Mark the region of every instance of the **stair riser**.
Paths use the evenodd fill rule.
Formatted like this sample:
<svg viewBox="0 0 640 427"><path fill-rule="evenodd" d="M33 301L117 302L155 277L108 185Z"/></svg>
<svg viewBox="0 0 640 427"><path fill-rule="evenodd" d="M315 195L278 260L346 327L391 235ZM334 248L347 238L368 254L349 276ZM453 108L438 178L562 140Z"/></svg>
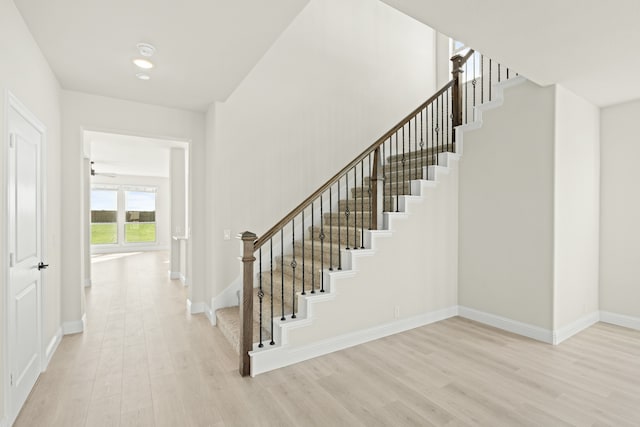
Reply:
<svg viewBox="0 0 640 427"><path fill-rule="evenodd" d="M340 200L338 206L339 211L344 212L347 206L353 211L357 206L357 210L361 208L361 204L364 204L364 209L369 211L369 198L366 197L362 198L359 197L355 198L350 198L348 201L344 200ZM385 211L390 210L395 208L394 199L391 197L385 197L385 204L384 209Z"/></svg>
<svg viewBox="0 0 640 427"><path fill-rule="evenodd" d="M446 143L435 146L432 147L432 142L430 136L429 137L428 145L425 139L425 145L421 151L419 144L416 148L412 140L411 147L410 146L411 151L408 150L409 146L405 143L405 149L407 150L403 155L401 143L398 145L399 153L388 156L385 157L385 164L389 163L400 162L403 157L407 160L415 160L430 158L434 158L436 154L443 152L449 151L453 152L453 145L450 143L447 147ZM395 153L395 144L393 147Z"/></svg>
<svg viewBox="0 0 640 427"><path fill-rule="evenodd" d="M348 219L344 213L339 213L325 214L324 223L326 225L330 225L330 224L334 226L338 225L342 227L349 227L351 233L355 232L353 229L354 225L359 229L363 228L368 229L370 222L370 216L368 212L363 213L355 211L350 212Z"/></svg>
<svg viewBox="0 0 640 427"><path fill-rule="evenodd" d="M409 182L403 182L405 183L389 184L385 185L384 191L385 197L391 195L400 195L409 194L410 186ZM361 187L351 189L352 196L357 198L367 195L367 188L364 189Z"/></svg>

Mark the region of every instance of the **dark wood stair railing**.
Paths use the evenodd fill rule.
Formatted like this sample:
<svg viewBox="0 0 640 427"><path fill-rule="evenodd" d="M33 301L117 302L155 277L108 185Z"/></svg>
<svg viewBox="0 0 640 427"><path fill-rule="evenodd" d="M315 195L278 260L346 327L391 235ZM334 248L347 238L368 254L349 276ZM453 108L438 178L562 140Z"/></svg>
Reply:
<svg viewBox="0 0 640 427"><path fill-rule="evenodd" d="M379 213L397 210L399 195L410 194L410 180L424 178L425 167L438 164L438 153L455 152L455 127L473 121L476 115L470 117L468 111L477 105L477 90L480 92L480 103L485 101L484 91L488 90L487 101L492 99L491 83L494 70L497 66L497 81L501 81L502 66L491 60L487 64L484 57L470 49L466 54L452 57L452 79L433 95L377 140L260 237L249 231L242 233L243 251L242 257L243 269L242 305L240 309L239 370L242 376L250 375L251 366L249 352L253 350L255 332L258 327L258 348L264 348L263 337L265 333L270 335L268 345L274 345L273 316L286 322L286 314L295 319L297 310L296 299L298 288L302 295L324 292L324 271L342 270L341 250L357 250L364 247L364 229L378 230ZM254 297L256 276L254 272L257 250L259 254L257 279L260 285L256 295L259 301L258 319L254 319ZM284 254L284 233L292 234L291 254ZM305 243L305 219L311 219L310 236ZM280 246L274 267L273 238ZM263 267L263 248L268 241L265 251L269 254ZM318 228L314 209L319 207L320 216ZM341 191L347 198L333 203L335 193L340 200ZM263 309L263 298L269 298L269 308ZM270 315L268 326L265 330L263 318ZM473 64L469 74L469 64L471 57ZM301 236L301 241L294 240L296 235ZM509 69L505 68L508 80Z"/></svg>

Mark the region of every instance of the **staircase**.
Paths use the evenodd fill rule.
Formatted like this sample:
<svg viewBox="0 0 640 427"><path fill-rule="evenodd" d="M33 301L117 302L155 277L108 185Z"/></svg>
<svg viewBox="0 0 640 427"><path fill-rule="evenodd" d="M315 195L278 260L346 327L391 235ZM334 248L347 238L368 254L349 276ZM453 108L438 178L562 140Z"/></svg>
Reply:
<svg viewBox="0 0 640 427"><path fill-rule="evenodd" d="M262 275L262 287L258 273L254 280L254 301L259 301L260 288L264 293L262 300L270 303L263 307L263 326L260 325L260 304L254 304L253 317L253 343L273 343L271 338L269 318L272 312L274 318L282 320L296 317L298 306L295 293L310 295L323 293L324 271L340 270L340 251L365 249L363 231L370 229L372 215L371 208L372 200L369 196L371 176L364 176L361 185L353 185L349 190L349 197L342 197L329 212L324 212L320 224L307 227L304 238L300 237L290 247L292 253L274 256L272 271ZM436 164L437 152L443 152L441 148L431 148L386 157L382 170L384 178L384 211L395 211L399 195L410 195L410 180L425 179L424 172L427 166ZM229 340L235 351L239 354L240 332L240 306L234 306L216 310L216 324L225 337ZM305 259L304 269L299 266L291 267L293 260ZM306 286L303 294L302 283ZM273 310L269 305L273 301Z"/></svg>
<svg viewBox="0 0 640 427"><path fill-rule="evenodd" d="M255 374L399 331L444 315L449 309L429 303L447 297L448 280L458 274L450 272L451 247L457 247L457 231L451 231L449 217L457 218L457 199L446 194L457 194L457 179L444 179L442 189L429 181L448 174L451 159L457 176L457 127L475 122L477 105L491 102L495 95L492 84L509 79L509 69L469 49L466 54L453 56L453 79L381 137L276 224L259 237L248 231L242 234L243 248L242 304L215 311L217 325L239 355L239 368L241 375ZM403 247L391 247L377 241L393 235L393 223L408 218L408 208L413 203L422 203L429 190L443 209L422 209L425 221L414 225ZM381 245L380 256L387 259L386 277L381 277L375 261L365 261L378 253L375 245ZM435 289L423 287L423 274L442 287ZM439 248L435 239L444 233L447 237ZM424 237L430 237L437 245L424 245ZM420 269L425 261L430 261L430 270ZM400 314L400 306L406 307L404 318ZM401 252L406 248L412 248L408 255ZM260 365L253 369L252 358ZM470 70L468 62L471 57L474 62Z"/></svg>

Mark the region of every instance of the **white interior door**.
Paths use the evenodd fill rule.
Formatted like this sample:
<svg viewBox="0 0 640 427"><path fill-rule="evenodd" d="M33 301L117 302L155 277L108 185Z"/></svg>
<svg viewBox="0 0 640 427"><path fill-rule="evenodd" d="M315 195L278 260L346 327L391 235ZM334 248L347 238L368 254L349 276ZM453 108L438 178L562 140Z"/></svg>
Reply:
<svg viewBox="0 0 640 427"><path fill-rule="evenodd" d="M9 186L8 196L9 218L9 255L8 322L9 389L10 415L12 420L17 415L34 385L41 371L41 283L42 237L42 189L40 160L43 136L42 132L11 105L8 116L9 144L8 156Z"/></svg>

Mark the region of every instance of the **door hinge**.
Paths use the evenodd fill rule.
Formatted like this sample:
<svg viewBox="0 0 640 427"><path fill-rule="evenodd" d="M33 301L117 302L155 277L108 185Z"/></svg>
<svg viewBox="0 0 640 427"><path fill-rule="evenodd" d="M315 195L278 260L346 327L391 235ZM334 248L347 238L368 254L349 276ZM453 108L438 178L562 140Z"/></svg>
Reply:
<svg viewBox="0 0 640 427"><path fill-rule="evenodd" d="M14 254L11 252L9 255L9 267L13 267L14 265Z"/></svg>
<svg viewBox="0 0 640 427"><path fill-rule="evenodd" d="M10 374L10 385L13 386L13 374Z"/></svg>
<svg viewBox="0 0 640 427"><path fill-rule="evenodd" d="M15 134L11 133L9 139L9 148L14 148L14 144Z"/></svg>

